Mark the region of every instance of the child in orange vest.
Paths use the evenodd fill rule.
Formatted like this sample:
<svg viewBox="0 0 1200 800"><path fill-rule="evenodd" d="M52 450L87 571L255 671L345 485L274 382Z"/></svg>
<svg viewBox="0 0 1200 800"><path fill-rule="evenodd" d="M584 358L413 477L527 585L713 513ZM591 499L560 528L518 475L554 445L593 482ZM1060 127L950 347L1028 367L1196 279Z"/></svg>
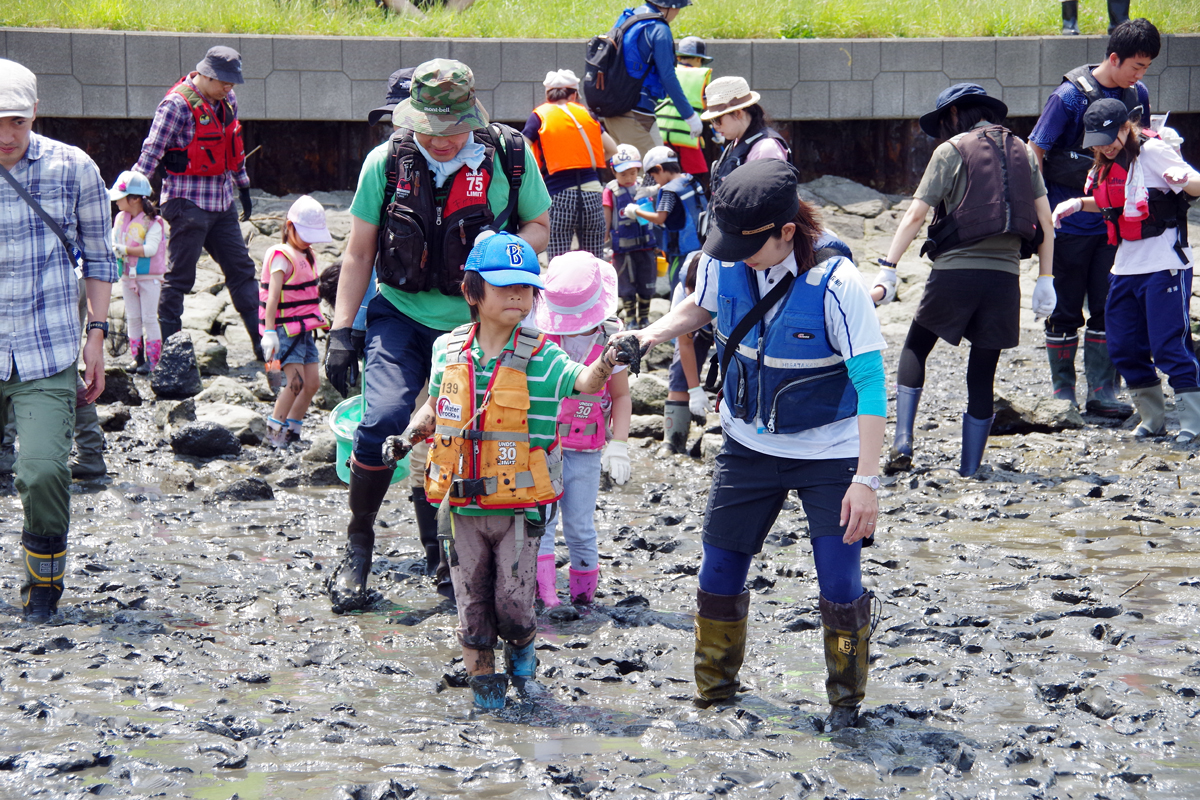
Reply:
<svg viewBox="0 0 1200 800"><path fill-rule="evenodd" d="M384 442L384 462L395 463L416 443L432 436L426 484L427 500L439 505L438 528L452 572L464 665L477 707L488 709L503 707L510 676L519 688L536 673L535 563L548 508L562 493L561 451L555 420L560 401L574 394L594 394L602 389L618 359L615 350L609 347L589 367L570 361L563 350L523 324L542 285L536 253L524 240L505 232L480 238L467 259L462 289L474 321L438 338L434 345L428 402L414 413L407 431ZM495 675L494 647L503 638L507 672Z"/></svg>
<svg viewBox="0 0 1200 800"><path fill-rule="evenodd" d="M134 360L131 368L139 374L149 374L158 363L162 347L160 327L158 321L158 304L163 275L166 271L167 227L152 200L153 190L146 177L136 172L124 171L109 190L110 199L119 207L112 229L113 250L119 260L130 350Z"/></svg>
<svg viewBox="0 0 1200 800"><path fill-rule="evenodd" d="M260 330L264 361L282 361L287 381L279 395L268 423L268 440L273 447L281 448L300 439L302 420L320 383L319 358L313 331L329 327L319 306L318 275L312 245L331 241L323 206L310 196L304 195L295 201L288 211L282 243L269 249L264 256L260 287Z"/></svg>

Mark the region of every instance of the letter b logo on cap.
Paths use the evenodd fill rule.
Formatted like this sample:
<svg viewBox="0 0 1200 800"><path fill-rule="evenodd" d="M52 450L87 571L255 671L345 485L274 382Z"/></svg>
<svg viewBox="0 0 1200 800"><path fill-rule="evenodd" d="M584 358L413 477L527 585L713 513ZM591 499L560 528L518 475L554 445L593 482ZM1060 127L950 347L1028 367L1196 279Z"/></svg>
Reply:
<svg viewBox="0 0 1200 800"><path fill-rule="evenodd" d="M511 266L518 268L523 267L523 258L522 247L517 243L507 245L507 254Z"/></svg>

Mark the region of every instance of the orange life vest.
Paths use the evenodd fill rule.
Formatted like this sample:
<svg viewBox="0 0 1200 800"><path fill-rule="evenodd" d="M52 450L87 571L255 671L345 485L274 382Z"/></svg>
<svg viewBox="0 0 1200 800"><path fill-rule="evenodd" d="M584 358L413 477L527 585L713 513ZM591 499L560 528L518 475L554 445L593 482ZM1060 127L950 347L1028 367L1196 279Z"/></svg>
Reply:
<svg viewBox="0 0 1200 800"><path fill-rule="evenodd" d="M605 160L600 125L581 104L569 102L561 104L547 102L533 110L542 121L534 149L540 165L550 174L571 169L596 169L604 166Z"/></svg>
<svg viewBox="0 0 1200 800"><path fill-rule="evenodd" d="M212 177L240 170L244 162L244 148L241 125L228 101L222 99L220 116L210 102L188 81L193 74L178 81L168 94L176 93L184 97L193 115L194 125L193 138L185 148L168 148L167 153L182 153L186 158L187 167L181 171L166 170L172 174ZM171 160L164 161L164 169Z"/></svg>

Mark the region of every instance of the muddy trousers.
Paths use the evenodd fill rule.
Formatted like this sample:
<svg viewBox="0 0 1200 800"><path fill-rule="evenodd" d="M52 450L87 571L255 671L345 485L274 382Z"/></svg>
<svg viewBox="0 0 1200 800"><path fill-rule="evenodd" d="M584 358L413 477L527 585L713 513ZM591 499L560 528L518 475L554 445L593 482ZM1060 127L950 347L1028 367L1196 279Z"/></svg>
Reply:
<svg viewBox="0 0 1200 800"><path fill-rule="evenodd" d="M477 650L493 650L500 638L509 643L525 643L536 631L535 595L537 554L543 527L525 521L522 540L518 545L515 518L511 513L485 516L469 516L453 513L451 517L453 529L453 555L450 560L459 621L458 637L462 647Z"/></svg>

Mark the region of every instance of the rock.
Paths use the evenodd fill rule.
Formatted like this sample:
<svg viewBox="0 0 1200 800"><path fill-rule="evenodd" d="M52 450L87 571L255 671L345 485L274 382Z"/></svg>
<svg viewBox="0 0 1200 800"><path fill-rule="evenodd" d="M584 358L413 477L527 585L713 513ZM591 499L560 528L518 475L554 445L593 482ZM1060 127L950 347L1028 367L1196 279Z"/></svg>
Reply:
<svg viewBox="0 0 1200 800"><path fill-rule="evenodd" d="M1120 706L1111 699L1105 689L1098 684L1081 693L1077 708L1093 715L1103 720L1109 719L1119 712Z"/></svg>
<svg viewBox="0 0 1200 800"><path fill-rule="evenodd" d="M831 215L826 214L824 218L825 226L840 238L844 240L863 240L865 233L865 223L863 218L857 216Z"/></svg>
<svg viewBox="0 0 1200 800"><path fill-rule="evenodd" d="M214 494L214 499L221 500L253 501L258 500L274 500L273 490L263 479L256 477L249 477L234 482L217 490Z"/></svg>
<svg viewBox="0 0 1200 800"><path fill-rule="evenodd" d="M267 433L266 419L260 414L252 409L226 403L197 403L196 408L196 422L201 423L213 423L230 431L242 444L257 445L265 441Z"/></svg>
<svg viewBox="0 0 1200 800"><path fill-rule="evenodd" d="M651 299L648 317L651 323L656 321L667 314L670 310L670 300L666 298L656 298Z"/></svg>
<svg viewBox="0 0 1200 800"><path fill-rule="evenodd" d="M313 407L325 411L330 411L345 399L326 379L323 366L320 371L320 385L312 403ZM359 386L356 385L353 390L351 396L359 395ZM261 385L266 386L265 374Z"/></svg>
<svg viewBox="0 0 1200 800"><path fill-rule="evenodd" d="M152 389L159 399L181 400L192 397L202 391L203 387L190 336L186 331L180 331L170 337L164 344L160 361L150 377Z"/></svg>
<svg viewBox="0 0 1200 800"><path fill-rule="evenodd" d="M215 337L208 334L196 333L194 337L194 349L200 373L204 376L223 375L228 372L228 351L226 345Z"/></svg>
<svg viewBox="0 0 1200 800"><path fill-rule="evenodd" d="M821 199L823 204L836 206L849 213L859 213L850 209L850 207L861 207L861 204L873 201L881 205L880 212L892 206L887 196L875 190L846 178L835 176L824 176L805 184L801 184L801 189Z"/></svg>
<svg viewBox="0 0 1200 800"><path fill-rule="evenodd" d="M666 382L662 378L644 373L631 379L630 384L630 393L632 404L632 413L637 414L662 414L668 391Z"/></svg>
<svg viewBox="0 0 1200 800"><path fill-rule="evenodd" d="M107 406L97 406L97 412L101 429L110 432L123 431L126 425L131 419L131 414L129 408L122 404L118 403Z"/></svg>
<svg viewBox="0 0 1200 800"><path fill-rule="evenodd" d="M128 406L140 406L142 402L140 395L133 380L124 368L114 365L108 365L105 370L105 388L96 401L100 405L118 403Z"/></svg>
<svg viewBox="0 0 1200 800"><path fill-rule="evenodd" d="M222 331L217 326L218 320L228 302L225 297L213 295L206 292L187 294L184 299L184 308L181 318L183 328L211 334L218 334Z"/></svg>
<svg viewBox="0 0 1200 800"><path fill-rule="evenodd" d="M254 397L260 401L271 402L275 401L275 395L268 384L265 373L260 370L255 373L254 378L250 386L250 390ZM316 396L320 397L320 391Z"/></svg>
<svg viewBox="0 0 1200 800"><path fill-rule="evenodd" d="M162 430L169 425L173 427L178 427L189 422L195 421L196 417L194 400L190 399L179 401L160 401L155 404L154 417L155 425Z"/></svg>
<svg viewBox="0 0 1200 800"><path fill-rule="evenodd" d="M336 459L337 445L336 437L330 432L326 430L313 434L309 448L300 458L304 461L315 463L334 463Z"/></svg>
<svg viewBox="0 0 1200 800"><path fill-rule="evenodd" d="M701 456L706 461L712 461L720 451L723 445L723 436L719 434L704 433L701 439Z"/></svg>
<svg viewBox="0 0 1200 800"><path fill-rule="evenodd" d="M630 419L629 437L634 438L647 438L659 440L663 439L664 433L664 421L662 415L643 415L633 414Z"/></svg>
<svg viewBox="0 0 1200 800"><path fill-rule="evenodd" d="M879 199L872 199L849 204L843 207L843 211L848 214L869 218L877 217L885 211L887 207L884 201Z"/></svg>
<svg viewBox="0 0 1200 800"><path fill-rule="evenodd" d="M344 484L337 474L336 467L334 464L330 463L315 467L308 472L305 477L305 482L311 486L340 486Z"/></svg>
<svg viewBox="0 0 1200 800"><path fill-rule="evenodd" d="M643 372L647 372L656 370L667 369L672 361L674 352L674 345L669 341L658 344L644 355L642 361L642 368Z"/></svg>
<svg viewBox="0 0 1200 800"><path fill-rule="evenodd" d="M256 399L253 393L242 383L234 379L226 377L217 377L195 398L197 402L206 403L222 403L255 408Z"/></svg>
<svg viewBox="0 0 1200 800"><path fill-rule="evenodd" d="M1048 433L1071 429L1079 429L1084 427L1084 422L1078 411L1069 401L1046 397L1034 399L1019 396L1005 397L997 393L994 398L995 420L992 427L992 435L1023 434L1034 432Z"/></svg>
<svg viewBox="0 0 1200 800"><path fill-rule="evenodd" d="M191 422L171 434L171 447L176 454L203 458L214 458L227 455L240 455L242 445L236 436L224 427L212 422Z"/></svg>
<svg viewBox="0 0 1200 800"><path fill-rule="evenodd" d="M967 772L971 770L976 760L976 753L972 748L964 744L960 746L952 758L951 763L955 768L962 772Z"/></svg>

